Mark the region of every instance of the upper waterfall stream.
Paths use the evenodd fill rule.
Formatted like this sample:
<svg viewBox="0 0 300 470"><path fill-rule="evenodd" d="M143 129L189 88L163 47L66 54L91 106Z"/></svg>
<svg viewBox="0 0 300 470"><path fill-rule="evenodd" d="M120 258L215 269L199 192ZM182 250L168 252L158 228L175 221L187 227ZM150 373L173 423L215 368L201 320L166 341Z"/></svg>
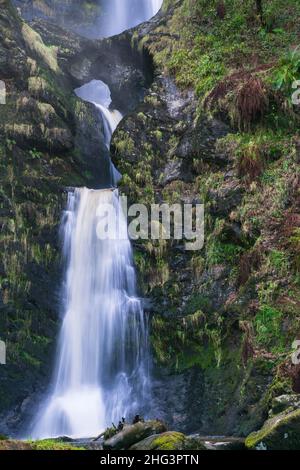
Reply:
<svg viewBox="0 0 300 470"><path fill-rule="evenodd" d="M105 37L113 36L133 27L149 19L159 11L163 0L110 0L104 7L104 13L99 20L99 31L101 31L101 35Z"/></svg>
<svg viewBox="0 0 300 470"><path fill-rule="evenodd" d="M99 111L102 118L105 144L109 151L112 135L122 118L122 114L117 110L110 110L111 101L111 94L108 86L103 82L99 80L92 80L92 81L76 89L75 90L76 95L85 101L92 103ZM116 186L121 176L111 161L111 185Z"/></svg>
<svg viewBox="0 0 300 470"><path fill-rule="evenodd" d="M92 80L92 81L76 89L75 90L76 95L82 99L93 104L98 108L101 114L103 122L105 143L109 150L112 135L122 118L122 114L117 110L111 110L110 107L112 101L110 91L108 86L103 82L99 80Z"/></svg>
<svg viewBox="0 0 300 470"><path fill-rule="evenodd" d="M84 188L78 188L68 194L68 203L62 219L63 251L66 269L63 287L62 324L59 338L55 370L48 396L41 405L28 434L34 438L56 437L66 435L78 438L97 435L113 422L117 424L123 416L131 418L135 414L145 410L150 399L148 329L141 302L136 293L136 284L131 245L127 233L126 219L123 213L117 189L95 190ZM108 14L114 19L114 27L107 23L107 31L100 31L98 35L115 34L150 18L159 10L162 0L139 0L138 14L132 14L136 0L111 0ZM112 134L122 116L118 111L109 108L111 102L109 89L103 82L95 80L74 91L79 97L94 104L102 115L105 143L109 147ZM127 235L121 239L115 234L105 241L97 236L97 225L102 222L98 210L108 204L112 205L118 215L118 228Z"/></svg>

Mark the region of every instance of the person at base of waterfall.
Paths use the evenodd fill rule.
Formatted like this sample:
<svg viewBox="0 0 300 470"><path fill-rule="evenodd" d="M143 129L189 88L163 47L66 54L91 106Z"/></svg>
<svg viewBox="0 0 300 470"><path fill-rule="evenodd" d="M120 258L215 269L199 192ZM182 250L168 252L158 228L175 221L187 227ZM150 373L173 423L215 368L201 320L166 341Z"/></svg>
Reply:
<svg viewBox="0 0 300 470"><path fill-rule="evenodd" d="M132 424L136 424L140 422L144 422L144 420L141 416L140 418L140 415L136 415L133 420Z"/></svg>

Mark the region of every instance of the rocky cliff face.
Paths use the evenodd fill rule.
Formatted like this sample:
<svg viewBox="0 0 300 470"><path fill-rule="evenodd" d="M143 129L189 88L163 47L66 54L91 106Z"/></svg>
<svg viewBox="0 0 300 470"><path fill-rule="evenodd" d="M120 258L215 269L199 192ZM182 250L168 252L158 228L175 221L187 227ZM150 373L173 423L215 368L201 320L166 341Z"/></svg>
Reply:
<svg viewBox="0 0 300 470"><path fill-rule="evenodd" d="M9 367L1 368L1 411L20 404L48 377L48 360L56 333L59 276L60 270L57 230L63 201L62 190L64 186L86 185L97 188L107 172L107 153L103 147L100 122L91 107L77 100L72 93L73 88L93 78L105 80L112 90L114 104L127 114L113 137L112 150L114 162L123 175L121 188L133 202L205 203L206 244L200 252L186 252L182 242L135 242L135 254L142 295L149 300L147 310L151 318L151 341L154 359L153 406L155 415L181 431L214 434L248 434L263 422L274 397L299 391L299 368L290 362L292 343L299 333L299 162L298 111L288 105L286 85L282 78L277 88L272 85L289 61L282 58L287 47L298 39L294 21L268 13L269 32L262 28L259 17L253 15L252 2L228 1L228 11L219 10L216 2L178 0L165 1L163 14L146 24L111 41L88 41L63 31L58 27L38 20L28 27L7 3L1 2L0 67L8 89L8 103L0 117L0 132L4 137L0 146L2 243L0 325L8 345ZM121 69L117 61L108 69L110 54L115 49L121 51ZM20 409L16 407L9 424L17 417ZM272 29L283 29L280 38ZM249 100L248 89L257 100ZM131 95L130 103L121 97Z"/></svg>
<svg viewBox="0 0 300 470"><path fill-rule="evenodd" d="M264 49L266 44L256 45L261 26L259 18L252 16L252 2L229 2L227 11L221 15L215 2L208 8L205 2L173 1L164 4L170 7L160 20L139 29L134 38L152 53L156 64L156 78L144 102L122 122L114 136L112 144L114 161L123 175L121 187L131 200L147 203L205 203L205 247L199 252L186 252L182 242L139 242L135 244L136 258L143 294L150 299L151 336L155 365L154 394L159 415L174 426L187 432L223 434L246 434L260 425L266 416L273 396L299 390L299 369L290 362L292 343L299 333L299 304L297 298L299 292L296 239L299 228L299 158L297 130L298 110L294 108L288 130L274 130L283 114L284 90L276 91L272 84L280 72L280 54L284 54L285 42L279 43L271 34L268 40L275 42L270 57L252 58L250 45ZM243 41L246 36L248 47L242 60L235 51L235 42ZM235 27L232 38L227 27L238 18L246 23ZM294 30L282 20L282 29L287 28L290 38ZM258 99L255 104L247 100L247 91ZM249 61L249 71L243 72L245 61ZM267 61L272 61L274 69L270 69Z"/></svg>

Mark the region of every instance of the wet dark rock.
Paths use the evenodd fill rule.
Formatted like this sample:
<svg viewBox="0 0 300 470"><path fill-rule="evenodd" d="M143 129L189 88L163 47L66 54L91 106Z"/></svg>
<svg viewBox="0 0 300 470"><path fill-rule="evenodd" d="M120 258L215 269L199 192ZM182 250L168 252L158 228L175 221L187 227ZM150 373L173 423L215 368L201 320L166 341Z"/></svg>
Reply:
<svg viewBox="0 0 300 470"><path fill-rule="evenodd" d="M219 189L215 190L210 190L208 196L211 203L210 207L210 211L213 215L218 216L222 216L227 215L240 204L243 196L244 190L239 180L231 179Z"/></svg>
<svg viewBox="0 0 300 470"><path fill-rule="evenodd" d="M234 390L234 381L240 380L244 372L235 367L229 370L225 367L217 368L214 364L210 368L208 363L204 364L200 359L198 366L190 367L183 371L171 371L166 368L157 368L153 381L153 401L152 405L158 417L168 423L168 427L179 431L187 435L194 434L209 435L213 429L216 435L232 435L237 436L246 435L254 429L257 421L262 424L264 420L263 416L259 414L253 416L253 421L248 418L246 423L242 421L240 416L244 413L242 406L237 404L235 397L239 397L239 389ZM261 379L253 374L252 385L257 381L257 385L253 385L252 393L261 394L268 384L268 378ZM203 361L208 359L209 348L203 344ZM251 406L254 397L249 395L245 406ZM232 338L238 334L232 329ZM227 382L227 387L224 386L224 375ZM230 394L229 389L231 390L231 400L227 399Z"/></svg>
<svg viewBox="0 0 300 470"><path fill-rule="evenodd" d="M112 107L125 114L134 109L138 102L141 101L153 79L153 63L147 50L139 49L132 40L132 32L126 32L120 35L107 39L90 40L79 36L47 21L35 20L31 24L34 29L39 32L44 41L58 47L58 63L72 82L74 88L82 85L94 79L103 81L110 87L112 98Z"/></svg>
<svg viewBox="0 0 300 470"><path fill-rule="evenodd" d="M177 158L175 158L170 161L167 164L163 171L163 176L161 179L161 184L164 185L177 180L181 177L182 171L181 166L182 168L182 161Z"/></svg>
<svg viewBox="0 0 300 470"><path fill-rule="evenodd" d="M133 425L125 425L124 429L109 439L103 442L103 448L107 450L117 450L128 449L134 444L154 434L159 434L166 431L166 427L164 423L160 421L154 421L139 422Z"/></svg>
<svg viewBox="0 0 300 470"><path fill-rule="evenodd" d="M153 67L151 59L147 51L139 50L131 41L131 36L128 32L121 35L106 40L98 41L93 45L91 65L89 72L91 78L103 80L109 86L112 96L112 106L124 114L132 111L145 95L147 88L151 84L153 77ZM71 67L77 66L76 57Z"/></svg>
<svg viewBox="0 0 300 470"><path fill-rule="evenodd" d="M272 400L272 406L271 411L273 415L276 414L280 413L288 409L293 410L299 409L300 407L300 395L283 395L276 397Z"/></svg>
<svg viewBox="0 0 300 470"><path fill-rule="evenodd" d="M227 135L230 130L229 126L220 120L205 117L200 120L197 123L194 135L193 143L194 147L194 151L197 157L203 159L204 161L207 160L218 165L223 166L228 162L228 156L224 153L220 152L216 145L217 140Z"/></svg>

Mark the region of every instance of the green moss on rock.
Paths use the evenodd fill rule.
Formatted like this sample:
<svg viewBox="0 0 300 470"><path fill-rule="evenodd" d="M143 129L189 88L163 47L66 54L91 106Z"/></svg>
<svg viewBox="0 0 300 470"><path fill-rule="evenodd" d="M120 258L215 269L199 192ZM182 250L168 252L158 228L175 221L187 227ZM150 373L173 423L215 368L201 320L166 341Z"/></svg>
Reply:
<svg viewBox="0 0 300 470"><path fill-rule="evenodd" d="M262 428L262 429L249 435L246 440L246 447L249 449L253 449L260 450L258 449L273 450L299 450L300 446L300 409L289 413L282 413L267 421Z"/></svg>
<svg viewBox="0 0 300 470"><path fill-rule="evenodd" d="M183 450L206 450L203 444L193 439L189 438L183 434L179 432L172 431L168 431L159 435L154 435L147 438L137 443L130 448L130 450L160 450L164 451Z"/></svg>

